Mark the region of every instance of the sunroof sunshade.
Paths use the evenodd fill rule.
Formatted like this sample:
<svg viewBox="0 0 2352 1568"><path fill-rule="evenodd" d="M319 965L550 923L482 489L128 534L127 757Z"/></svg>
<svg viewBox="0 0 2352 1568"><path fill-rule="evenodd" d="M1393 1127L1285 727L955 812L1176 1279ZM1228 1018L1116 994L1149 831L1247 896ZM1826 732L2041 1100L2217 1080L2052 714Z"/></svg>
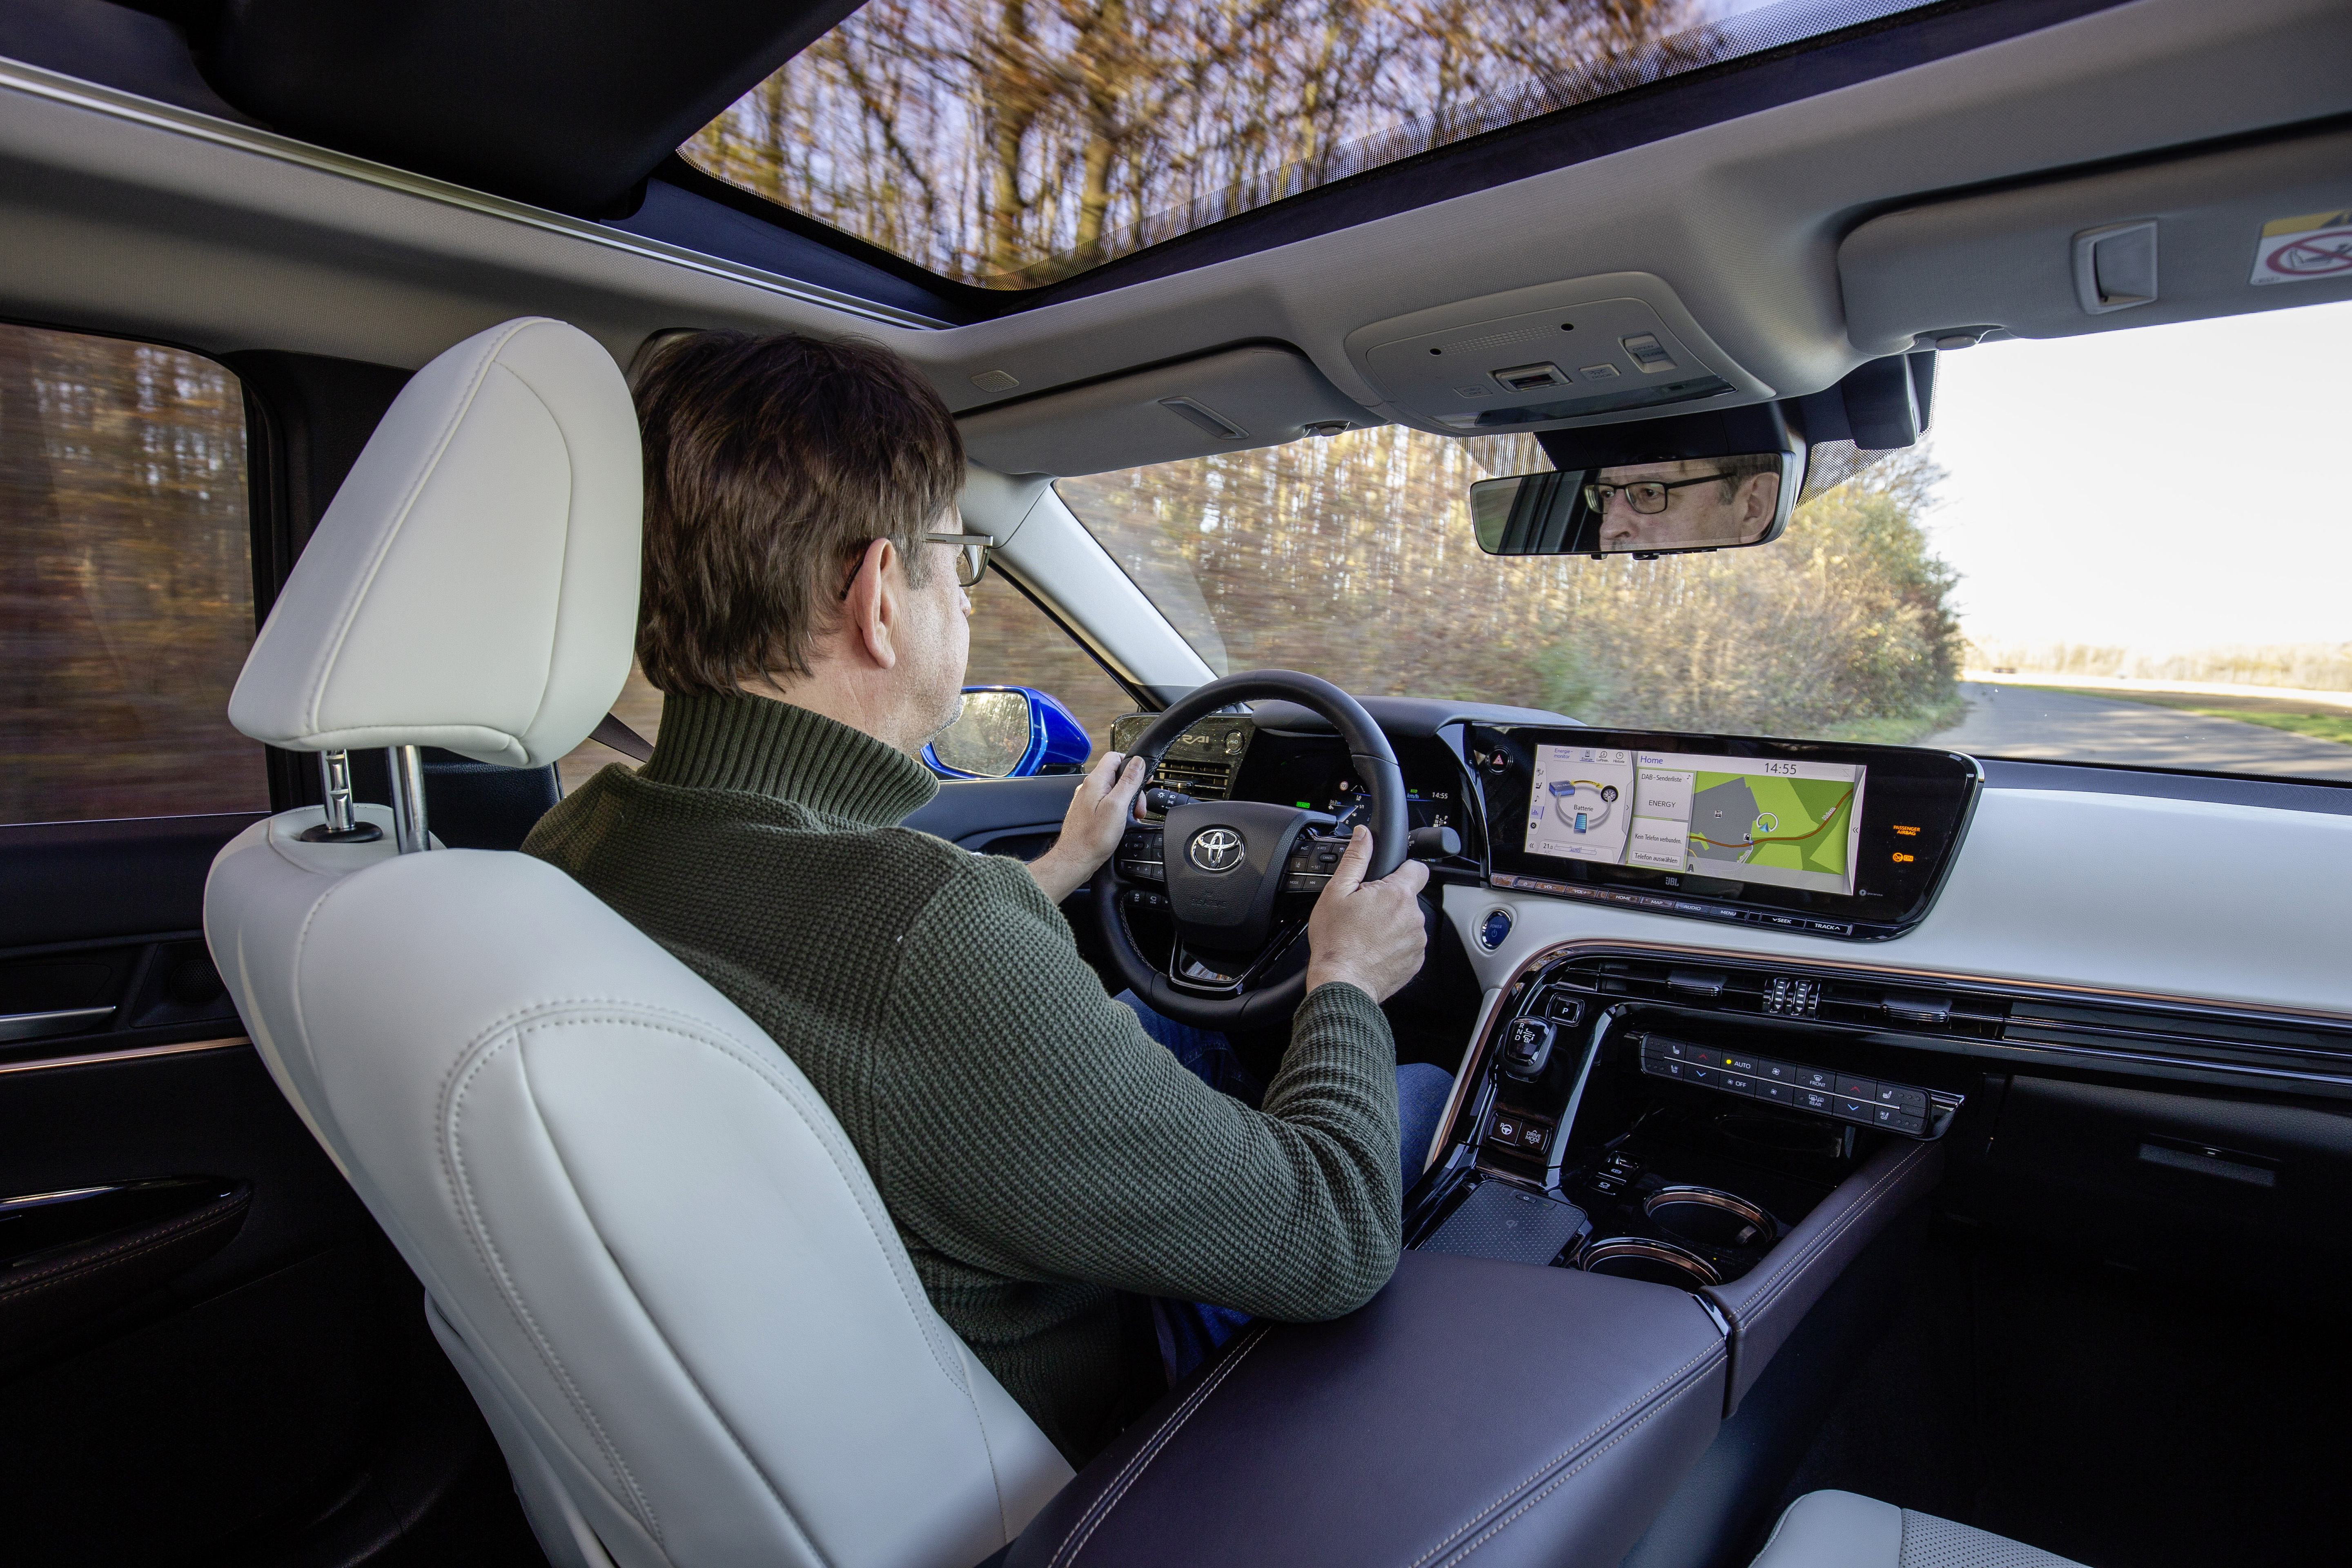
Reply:
<svg viewBox="0 0 2352 1568"><path fill-rule="evenodd" d="M694 166L952 279L998 289L1041 286L1237 214L1442 146L1611 94L1912 9L1920 0L872 0L752 89L679 150Z"/></svg>

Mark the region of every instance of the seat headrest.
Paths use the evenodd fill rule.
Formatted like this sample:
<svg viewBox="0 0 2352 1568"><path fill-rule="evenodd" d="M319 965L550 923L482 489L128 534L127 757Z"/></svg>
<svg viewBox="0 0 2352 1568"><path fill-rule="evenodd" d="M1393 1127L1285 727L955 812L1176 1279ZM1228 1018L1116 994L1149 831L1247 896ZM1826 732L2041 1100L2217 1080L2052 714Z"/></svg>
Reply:
<svg viewBox="0 0 2352 1568"><path fill-rule="evenodd" d="M639 433L628 388L612 356L584 331L551 319L516 319L458 343L416 373L388 410L316 529L252 647L228 706L231 723L247 736L287 749L316 752L415 744L443 747L488 763L541 766L572 751L607 711L629 673L638 598L642 491Z"/></svg>

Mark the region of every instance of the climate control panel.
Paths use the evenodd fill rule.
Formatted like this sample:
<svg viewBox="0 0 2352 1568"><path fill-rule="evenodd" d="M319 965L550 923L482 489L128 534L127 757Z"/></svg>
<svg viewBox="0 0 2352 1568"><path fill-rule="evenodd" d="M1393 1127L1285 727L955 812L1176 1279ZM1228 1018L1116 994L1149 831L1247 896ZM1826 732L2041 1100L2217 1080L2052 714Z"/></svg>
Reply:
<svg viewBox="0 0 2352 1568"><path fill-rule="evenodd" d="M1641 1071L1646 1075L1673 1079L1704 1089L1922 1139L1939 1136L1964 1097L1691 1042L1654 1033L1639 1037Z"/></svg>

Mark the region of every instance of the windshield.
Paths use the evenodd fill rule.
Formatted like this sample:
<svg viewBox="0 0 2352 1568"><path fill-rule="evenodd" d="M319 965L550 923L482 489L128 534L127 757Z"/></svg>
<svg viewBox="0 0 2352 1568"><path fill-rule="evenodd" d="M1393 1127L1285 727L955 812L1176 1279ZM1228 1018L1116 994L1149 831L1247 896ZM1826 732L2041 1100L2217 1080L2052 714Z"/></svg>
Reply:
<svg viewBox="0 0 2352 1568"><path fill-rule="evenodd" d="M2338 369L2352 354L2352 303L2046 342L1992 342L1941 356L1930 440L1860 465L1850 447L1817 449L1804 500L1781 541L1765 547L1646 560L1485 556L1474 541L1465 492L1476 479L1547 468L1531 437L1456 440L1393 427L1058 482L1066 502L1219 673L1276 666L1320 674L1352 692L1465 699L1549 709L1597 725L1949 747L1973 753L2352 781L2352 493L2331 468L2352 403Z"/></svg>
<svg viewBox="0 0 2352 1568"><path fill-rule="evenodd" d="M1785 47L1913 8L1924 0L1252 0L1242 5L1132 4L1119 0L872 0L753 89L678 150L701 171L814 217L947 277L1002 289L1039 286L1244 211L1442 146L1691 70Z"/></svg>

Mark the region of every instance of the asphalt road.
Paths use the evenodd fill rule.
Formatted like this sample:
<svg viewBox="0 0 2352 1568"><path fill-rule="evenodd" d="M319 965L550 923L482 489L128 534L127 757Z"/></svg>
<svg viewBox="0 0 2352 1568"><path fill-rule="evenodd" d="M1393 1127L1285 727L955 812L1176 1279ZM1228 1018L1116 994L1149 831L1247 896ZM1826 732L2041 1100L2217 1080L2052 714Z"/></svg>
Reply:
<svg viewBox="0 0 2352 1568"><path fill-rule="evenodd" d="M2042 758L2283 776L2352 780L2352 746L2233 720L2213 718L2144 703L2100 699L2032 686L1962 682L1959 689L1969 705L1960 724L1926 738L1919 744L1995 757Z"/></svg>

